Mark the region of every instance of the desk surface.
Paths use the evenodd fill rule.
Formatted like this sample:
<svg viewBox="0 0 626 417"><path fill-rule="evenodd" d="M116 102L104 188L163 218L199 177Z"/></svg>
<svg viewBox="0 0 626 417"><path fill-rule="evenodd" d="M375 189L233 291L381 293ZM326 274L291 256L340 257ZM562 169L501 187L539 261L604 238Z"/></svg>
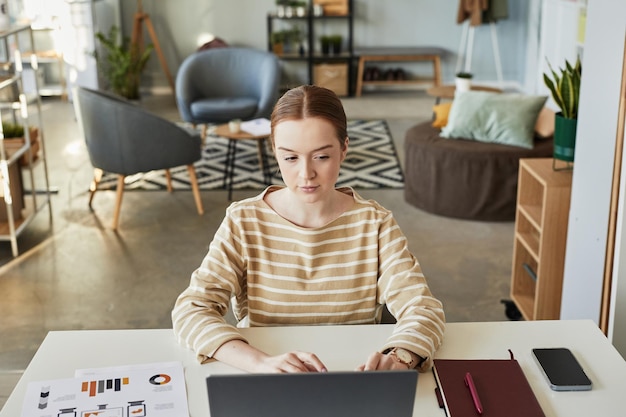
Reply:
<svg viewBox="0 0 626 417"><path fill-rule="evenodd" d="M564 416L623 416L626 409L626 363L592 321L535 321L530 322L452 323L448 324L443 345L435 357L442 358L508 358L510 348L524 371L547 417ZM194 353L178 346L171 329L153 330L67 331L49 333L0 413L0 417L19 417L25 390L29 381L73 377L75 369L170 361L181 361L185 369L190 415L194 417L209 416L204 377L212 373L239 373L235 369L218 362L200 365L196 361ZM393 329L393 325L357 325L353 326L285 327L242 329L242 333L256 346L269 353L276 353L294 349L316 352L332 371L351 370L361 363L372 351L381 346ZM585 392L555 392L550 390L531 355L531 348L565 346L572 350L593 382L593 390ZM415 405L415 416L445 417L444 411L438 407L434 394L435 383L431 372L420 374Z"/></svg>

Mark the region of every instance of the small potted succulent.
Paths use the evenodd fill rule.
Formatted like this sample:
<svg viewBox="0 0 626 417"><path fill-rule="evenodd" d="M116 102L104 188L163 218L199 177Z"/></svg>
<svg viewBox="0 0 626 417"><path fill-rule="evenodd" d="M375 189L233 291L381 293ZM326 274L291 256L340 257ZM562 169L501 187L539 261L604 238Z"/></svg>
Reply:
<svg viewBox="0 0 626 417"><path fill-rule="evenodd" d="M544 82L550 91L555 104L562 110L555 115L554 148L554 158L564 161L573 162L577 127L577 120L582 69L581 64L580 57L577 57L575 64L565 61L565 68L560 68L560 74L552 68L549 62L548 63L550 74L543 74Z"/></svg>

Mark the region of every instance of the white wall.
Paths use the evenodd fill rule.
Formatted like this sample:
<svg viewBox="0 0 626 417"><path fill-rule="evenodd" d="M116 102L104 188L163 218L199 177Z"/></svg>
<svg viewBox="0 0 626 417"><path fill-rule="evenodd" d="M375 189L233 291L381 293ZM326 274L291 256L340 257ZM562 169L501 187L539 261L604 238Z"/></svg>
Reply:
<svg viewBox="0 0 626 417"><path fill-rule="evenodd" d="M263 49L267 48L266 15L275 9L275 0L178 0L174 1L144 0L143 7L153 23L170 71L175 74L183 59L193 52L201 44L199 40L209 33L222 38L231 44L248 46ZM452 81L456 64L456 54L459 48L461 28L456 22L458 0L354 0L355 15L354 26L354 46L437 46L450 50L450 55L443 59L442 70L444 80ZM509 84L520 86L524 82L528 7L527 0L509 0L509 18L498 23L497 29L504 79ZM476 80L491 82L497 80L488 25L476 28L474 55L472 68ZM168 85L157 59L155 55L149 62L145 77L147 84ZM136 1L121 1L124 33L131 34Z"/></svg>
<svg viewBox="0 0 626 417"><path fill-rule="evenodd" d="M624 42L626 31L626 3L622 0L588 0L587 20L576 150L566 255L561 314L561 319L590 319L599 322L612 177ZM626 353L622 348L622 356Z"/></svg>

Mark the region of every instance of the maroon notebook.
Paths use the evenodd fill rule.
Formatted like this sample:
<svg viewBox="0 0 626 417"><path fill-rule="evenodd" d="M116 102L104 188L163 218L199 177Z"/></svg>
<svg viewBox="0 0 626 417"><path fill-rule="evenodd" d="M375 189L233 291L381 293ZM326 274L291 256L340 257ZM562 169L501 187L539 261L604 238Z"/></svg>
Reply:
<svg viewBox="0 0 626 417"><path fill-rule="evenodd" d="M512 359L476 360L435 359L433 371L437 384L437 388L441 406L446 409L447 417L466 417L470 416L495 417L546 417L543 412L517 360ZM469 388L465 383L465 377L468 371L471 375L483 409L482 415L478 413Z"/></svg>

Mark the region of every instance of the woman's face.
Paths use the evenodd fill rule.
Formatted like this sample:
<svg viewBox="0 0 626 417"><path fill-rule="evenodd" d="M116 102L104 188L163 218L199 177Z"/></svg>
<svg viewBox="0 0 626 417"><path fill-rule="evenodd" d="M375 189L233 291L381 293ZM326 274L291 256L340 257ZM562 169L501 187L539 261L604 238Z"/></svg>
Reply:
<svg viewBox="0 0 626 417"><path fill-rule="evenodd" d="M313 202L318 201L326 197L335 190L335 185L338 178L341 162L346 158L348 140L347 139L343 150L331 123L321 118L306 118L299 120L288 120L281 122L274 127L273 137L274 141L274 150L284 182L289 189L305 202Z"/></svg>

